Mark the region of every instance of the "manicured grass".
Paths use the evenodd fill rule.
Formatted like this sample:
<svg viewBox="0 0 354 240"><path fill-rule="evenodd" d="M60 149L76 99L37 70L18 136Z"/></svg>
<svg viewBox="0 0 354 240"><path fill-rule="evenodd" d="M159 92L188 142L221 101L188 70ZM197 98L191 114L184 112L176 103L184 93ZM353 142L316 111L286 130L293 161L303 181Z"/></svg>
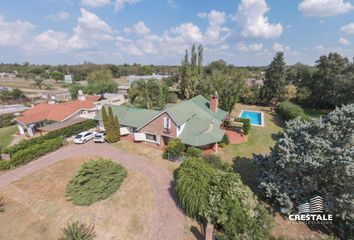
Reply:
<svg viewBox="0 0 354 240"><path fill-rule="evenodd" d="M18 129L16 125L12 126L6 127L3 128L0 128L0 147L3 148L7 147L10 144L14 137L13 136L17 131Z"/></svg>
<svg viewBox="0 0 354 240"><path fill-rule="evenodd" d="M255 188L256 184L255 169L251 162L253 154L267 154L270 152L270 148L275 145L277 134L282 131L284 124L283 120L273 111L268 107L249 105L237 104L234 111L233 111L231 116L238 117L241 110L251 110L264 112L265 127L252 126L246 142L241 144L229 145L221 149L219 154L223 161L227 161L233 165L234 170L240 174L243 181L252 188Z"/></svg>
<svg viewBox="0 0 354 240"><path fill-rule="evenodd" d="M127 171L120 165L110 160L104 159L99 159L97 160L92 160L82 165L78 173L69 183L66 190L67 195L74 204L81 206L85 205L89 205L93 203L107 198L117 191L122 183L124 179L127 175Z"/></svg>

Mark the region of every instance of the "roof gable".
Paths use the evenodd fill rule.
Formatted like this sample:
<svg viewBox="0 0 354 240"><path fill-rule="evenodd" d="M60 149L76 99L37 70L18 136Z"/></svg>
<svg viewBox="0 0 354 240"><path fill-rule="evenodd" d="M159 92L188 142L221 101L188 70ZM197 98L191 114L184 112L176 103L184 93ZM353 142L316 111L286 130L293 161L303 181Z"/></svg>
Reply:
<svg viewBox="0 0 354 240"><path fill-rule="evenodd" d="M211 111L210 110L209 106L209 102L207 99L200 95L197 96L189 100L170 106L166 108L167 112L171 115L178 125L185 123L187 120L196 115L200 117L211 118L215 118L219 120L223 120L227 115L227 112L223 111L219 107L217 112L215 113Z"/></svg>

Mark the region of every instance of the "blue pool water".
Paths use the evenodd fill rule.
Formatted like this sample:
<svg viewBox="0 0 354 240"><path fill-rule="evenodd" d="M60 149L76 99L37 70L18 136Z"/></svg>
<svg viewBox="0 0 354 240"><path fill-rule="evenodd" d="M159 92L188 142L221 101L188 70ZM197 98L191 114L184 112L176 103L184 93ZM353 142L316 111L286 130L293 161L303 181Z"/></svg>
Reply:
<svg viewBox="0 0 354 240"><path fill-rule="evenodd" d="M240 117L242 118L246 118L250 119L250 121L252 125L256 125L263 126L263 124L262 113L260 112L247 111L243 111Z"/></svg>

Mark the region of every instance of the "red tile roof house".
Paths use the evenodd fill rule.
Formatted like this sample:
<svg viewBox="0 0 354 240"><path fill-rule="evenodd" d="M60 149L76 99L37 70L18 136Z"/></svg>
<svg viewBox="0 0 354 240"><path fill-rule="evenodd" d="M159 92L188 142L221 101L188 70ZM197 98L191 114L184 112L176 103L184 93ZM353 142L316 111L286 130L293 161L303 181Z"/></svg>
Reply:
<svg viewBox="0 0 354 240"><path fill-rule="evenodd" d="M34 136L36 132L48 132L56 130L76 124L81 122L89 118L93 118L98 110L94 102L98 100L100 96L86 96L85 98L81 98L81 100L75 100L57 104L41 103L26 111L20 116L15 119L17 123L20 134L26 134L30 136Z"/></svg>
<svg viewBox="0 0 354 240"><path fill-rule="evenodd" d="M204 149L213 149L216 153L218 150L218 144L222 139L225 133L221 126L228 113L218 108L218 96L215 94L210 97L210 101L199 95L189 100L176 104L170 105L161 111L145 109L133 108L122 105L118 106L112 105L105 105L104 108L112 107L113 113L118 117L121 126L121 130L126 131L137 142L147 142L158 146L162 148L167 145L169 140L175 138L179 138L184 144ZM99 112L96 117L99 122L101 129L104 129L101 112Z"/></svg>

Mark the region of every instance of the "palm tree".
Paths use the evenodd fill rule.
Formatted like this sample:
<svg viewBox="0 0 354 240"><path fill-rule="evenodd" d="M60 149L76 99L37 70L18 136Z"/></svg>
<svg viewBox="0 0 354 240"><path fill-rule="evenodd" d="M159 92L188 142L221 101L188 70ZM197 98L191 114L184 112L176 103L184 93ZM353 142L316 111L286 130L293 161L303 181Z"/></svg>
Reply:
<svg viewBox="0 0 354 240"><path fill-rule="evenodd" d="M161 102L161 98L165 99L165 93L161 94L162 91L160 91L161 87L157 80L153 79L143 80L144 79L136 81L132 84L132 88L129 91L129 98L132 104L136 105L138 107L144 108L153 109L157 107L162 107L160 106L159 106Z"/></svg>

